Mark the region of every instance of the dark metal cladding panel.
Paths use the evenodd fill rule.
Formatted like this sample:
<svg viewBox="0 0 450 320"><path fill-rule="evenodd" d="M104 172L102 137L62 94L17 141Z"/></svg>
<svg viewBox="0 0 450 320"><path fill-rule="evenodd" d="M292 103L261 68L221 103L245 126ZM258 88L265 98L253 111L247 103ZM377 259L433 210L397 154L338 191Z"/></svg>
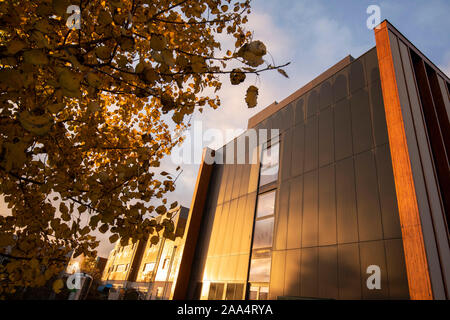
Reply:
<svg viewBox="0 0 450 320"><path fill-rule="evenodd" d="M333 78L333 94L334 102L336 103L345 98L348 96L348 67L347 67L337 73Z"/></svg>
<svg viewBox="0 0 450 320"><path fill-rule="evenodd" d="M406 274L406 268L403 248L403 244L401 239L394 239L390 240L385 240L386 257L387 265L387 269L389 288L390 299L409 299L409 293L408 282Z"/></svg>
<svg viewBox="0 0 450 320"><path fill-rule="evenodd" d="M280 128L279 128L281 133L282 132L292 127L294 123L295 118L294 117L294 104L290 103L279 111L281 118Z"/></svg>
<svg viewBox="0 0 450 320"><path fill-rule="evenodd" d="M319 247L319 264L318 268L319 270L318 275L319 279L318 286L318 295L320 298L331 299L338 299L339 295L338 276L337 246L336 245L330 246Z"/></svg>
<svg viewBox="0 0 450 320"><path fill-rule="evenodd" d="M245 236L242 231L244 226L245 218L246 202L246 198L245 196L238 199L238 204L237 208L234 228L233 233L233 241L231 249L231 254L236 254L245 253L243 252L242 252L240 247L243 240Z"/></svg>
<svg viewBox="0 0 450 320"><path fill-rule="evenodd" d="M248 191L249 182L251 169L251 165L249 164L243 164L242 173L241 171L242 176L242 180L241 181L239 195L242 196L246 195Z"/></svg>
<svg viewBox="0 0 450 320"><path fill-rule="evenodd" d="M389 147L387 144L376 149L376 161L378 180L378 184L382 217L384 239L396 238L401 238L401 230L398 209L392 165Z"/></svg>
<svg viewBox="0 0 450 320"><path fill-rule="evenodd" d="M286 253L285 281L284 288L284 296L300 296L300 272L301 262L300 255L301 253L299 248L295 250L287 250Z"/></svg>
<svg viewBox="0 0 450 320"><path fill-rule="evenodd" d="M338 243L346 243L358 241L358 226L357 219L356 200L354 176L354 167L352 158L349 158L336 163L336 187L337 221L337 229Z"/></svg>
<svg viewBox="0 0 450 320"><path fill-rule="evenodd" d="M344 244L338 245L338 270L339 292L339 299L361 299L361 279L360 268L359 245L358 243L354 243L350 244Z"/></svg>
<svg viewBox="0 0 450 320"><path fill-rule="evenodd" d="M215 247L215 251L213 255L220 255L224 254L224 252L225 242L221 240L226 237L226 227L228 219L230 208L230 202L225 202L223 205L220 220L217 221L218 229L217 239L217 243Z"/></svg>
<svg viewBox="0 0 450 320"><path fill-rule="evenodd" d="M337 244L336 209L335 186L335 173L334 164L326 167L320 168L319 173L319 228L319 246Z"/></svg>
<svg viewBox="0 0 450 320"><path fill-rule="evenodd" d="M368 94L367 89L362 89L353 93L350 99L351 112L352 116L352 129L353 143L354 153L359 153L370 149L373 143L372 134L371 118L370 111L369 98Z"/></svg>
<svg viewBox="0 0 450 320"><path fill-rule="evenodd" d="M304 175L303 202L303 212L302 235L302 247L309 247L318 245L318 171L312 171Z"/></svg>
<svg viewBox="0 0 450 320"><path fill-rule="evenodd" d="M232 242L235 240L233 236L234 236L234 230L235 222L237 214L237 207L238 203L237 199L231 201L227 219L226 220L222 226L225 230L224 237L221 238L224 243L223 248L222 254L227 255L231 254L231 250Z"/></svg>
<svg viewBox="0 0 450 320"><path fill-rule="evenodd" d="M211 210L214 210L214 214L212 216L212 223L211 227L212 229L210 242L209 247L206 251L207 255L209 256L213 256L217 254L217 248L220 241L218 237L219 237L219 231L220 227L219 223L220 223L223 212L223 207L224 206L220 205L216 208Z"/></svg>
<svg viewBox="0 0 450 320"><path fill-rule="evenodd" d="M286 249L287 227L289 207L289 193L290 187L289 182L285 182L281 187L277 193L276 207L277 209L275 215L275 223L276 229L274 235L274 246L275 250L282 250Z"/></svg>
<svg viewBox="0 0 450 320"><path fill-rule="evenodd" d="M318 117L313 117L308 119L305 125L305 153L304 172L307 172L317 168L318 166Z"/></svg>
<svg viewBox="0 0 450 320"><path fill-rule="evenodd" d="M229 173L227 177L227 179L224 197L224 202L229 201L231 200L232 196L233 186L235 175L236 169L237 169L235 164L228 164L224 165L229 167Z"/></svg>
<svg viewBox="0 0 450 320"><path fill-rule="evenodd" d="M244 224L242 230L242 237L240 247L240 252L246 253L250 253L250 248L252 236L254 216L255 212L256 197L256 193L252 193L247 196L246 207L245 211Z"/></svg>
<svg viewBox="0 0 450 320"><path fill-rule="evenodd" d="M319 94L317 90L316 89L312 89L307 95L307 102L308 100L306 114L307 118L309 118L315 115L316 115L317 112L319 108Z"/></svg>
<svg viewBox="0 0 450 320"><path fill-rule="evenodd" d="M240 186L243 175L242 173L243 169L243 164L235 164L235 175L232 190L232 194L231 199L235 199L239 197L240 190Z"/></svg>
<svg viewBox="0 0 450 320"><path fill-rule="evenodd" d="M366 79L368 84L380 81L380 74L378 62L377 52L376 47L366 53L363 57L366 73Z"/></svg>
<svg viewBox="0 0 450 320"><path fill-rule="evenodd" d="M305 119L306 112L306 104L305 100L306 100L304 96L301 97L292 103L294 103L294 111L295 115L294 116L295 120L295 124L300 124L304 123Z"/></svg>
<svg viewBox="0 0 450 320"><path fill-rule="evenodd" d="M286 265L286 251L284 250L282 251L273 251L272 253L271 272L269 294L269 299L277 299L277 297L284 295L284 284Z"/></svg>
<svg viewBox="0 0 450 320"><path fill-rule="evenodd" d="M280 110L272 115L270 118L271 120L271 124L270 128L272 129L276 129L280 130L280 132L282 131L283 123L283 118L281 112L283 110Z"/></svg>
<svg viewBox="0 0 450 320"><path fill-rule="evenodd" d="M316 298L319 297L318 290L318 247L314 247L310 248L303 248L301 251L301 278L300 282L301 288L301 296L304 297Z"/></svg>
<svg viewBox="0 0 450 320"><path fill-rule="evenodd" d="M298 124L300 125L295 126L293 130L292 147L291 171L291 176L297 176L303 173L304 159L305 148L304 147L305 143L304 136L305 132L305 128L303 124Z"/></svg>
<svg viewBox="0 0 450 320"><path fill-rule="evenodd" d="M349 99L343 99L335 105L334 112L334 141L335 149L334 147L335 157L336 161L346 158L353 154L352 134L351 117Z"/></svg>
<svg viewBox="0 0 450 320"><path fill-rule="evenodd" d="M334 147L333 112L333 108L328 108L320 113L319 118L319 167L329 164L334 161Z"/></svg>
<svg viewBox="0 0 450 320"><path fill-rule="evenodd" d="M355 159L355 165L356 187L358 216L359 236L360 241L378 240L383 238L383 234L381 217L380 206L378 195L378 186L374 156L372 150L358 155Z"/></svg>
<svg viewBox="0 0 450 320"><path fill-rule="evenodd" d="M330 79L325 81L321 84L320 89L319 106L321 110L326 108L333 104L333 94L331 82L332 80Z"/></svg>
<svg viewBox="0 0 450 320"><path fill-rule="evenodd" d="M292 149L293 131L290 129L283 133L281 139L282 139L281 144L281 154L280 165L281 179L284 180L289 179L291 176L292 154L293 154Z"/></svg>
<svg viewBox="0 0 450 320"><path fill-rule="evenodd" d="M385 114L384 106L380 82L374 82L369 86L370 95L370 99L372 115L372 123L374 135L374 142L376 146L384 145L388 143L388 135Z"/></svg>
<svg viewBox="0 0 450 320"><path fill-rule="evenodd" d="M224 202L225 193L227 185L228 178L230 171L228 166L224 164L222 164L218 165L222 168L222 173L220 181L220 186L219 190L218 199L217 203L220 204Z"/></svg>
<svg viewBox="0 0 450 320"><path fill-rule="evenodd" d="M351 63L350 68L349 77L349 81L350 93L352 93L364 87L365 87L366 84L364 67L364 63L363 59L358 59Z"/></svg>
<svg viewBox="0 0 450 320"><path fill-rule="evenodd" d="M289 212L287 232L287 249L301 248L301 242L302 236L301 232L302 228L303 186L303 176L299 176L291 181L289 203Z"/></svg>

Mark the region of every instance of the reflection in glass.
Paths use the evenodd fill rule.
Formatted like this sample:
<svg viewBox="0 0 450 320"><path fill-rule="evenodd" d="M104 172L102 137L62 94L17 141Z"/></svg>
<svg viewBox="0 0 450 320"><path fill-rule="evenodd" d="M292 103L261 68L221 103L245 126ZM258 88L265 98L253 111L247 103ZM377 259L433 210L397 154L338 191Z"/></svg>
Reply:
<svg viewBox="0 0 450 320"><path fill-rule="evenodd" d="M275 144L269 147L264 149L262 152L262 156L261 163L263 167L270 167L278 164L279 154L279 143L275 143Z"/></svg>
<svg viewBox="0 0 450 320"><path fill-rule="evenodd" d="M224 283L212 283L211 282L208 296L208 300L221 300L223 299Z"/></svg>
<svg viewBox="0 0 450 320"><path fill-rule="evenodd" d="M252 286L250 287L249 300L257 300L258 290L260 288Z"/></svg>
<svg viewBox="0 0 450 320"><path fill-rule="evenodd" d="M251 260L250 272L250 276L249 278L250 282L269 282L270 280L270 275L271 259L269 256L268 258L254 259Z"/></svg>
<svg viewBox="0 0 450 320"><path fill-rule="evenodd" d="M274 219L273 217L261 220L257 220L255 223L254 237L253 242L253 249L263 248L270 247L272 246L273 232Z"/></svg>
<svg viewBox="0 0 450 320"><path fill-rule="evenodd" d="M278 164L275 166L263 169L264 168L261 169L260 182L260 186L263 186L272 182L277 181L278 177Z"/></svg>
<svg viewBox="0 0 450 320"><path fill-rule="evenodd" d="M259 195L258 197L257 212L256 217L259 218L274 214L275 198L275 191L271 191L271 192L264 193Z"/></svg>
<svg viewBox="0 0 450 320"><path fill-rule="evenodd" d="M235 284L231 283L228 283L227 286L226 291L226 295L225 300L234 300L235 292Z"/></svg>
<svg viewBox="0 0 450 320"><path fill-rule="evenodd" d="M268 300L268 296L269 288L267 287L261 287L260 289L259 296L259 300Z"/></svg>
<svg viewBox="0 0 450 320"><path fill-rule="evenodd" d="M269 147L270 148L265 148L262 153L261 163L260 182L260 186L265 185L278 179L279 164L279 143L276 143Z"/></svg>

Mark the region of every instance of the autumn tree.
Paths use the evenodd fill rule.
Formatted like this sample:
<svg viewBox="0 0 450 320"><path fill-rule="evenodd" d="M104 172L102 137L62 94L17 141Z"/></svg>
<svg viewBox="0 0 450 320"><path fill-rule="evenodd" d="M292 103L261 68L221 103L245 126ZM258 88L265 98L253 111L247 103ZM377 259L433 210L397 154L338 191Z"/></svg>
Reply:
<svg viewBox="0 0 450 320"><path fill-rule="evenodd" d="M0 252L7 262L0 266L0 294L14 291L17 286L40 286L62 270L70 253L94 255L98 242L92 234L93 230L113 233L109 241L140 239L163 230L166 237L173 233L173 225L168 218L158 223L152 217L163 214L177 203L167 204L167 193L174 190L174 173L158 172L160 160L182 141L182 135L173 134L186 129L187 116L206 107L219 108L220 102L217 92L225 79L235 85L241 84L248 74L256 75L265 70L280 69L266 59L266 46L244 28L250 12L250 1L214 0L143 0L75 1L75 6L68 0L9 0L0 3L0 192L12 213L0 219ZM254 85L248 89L245 99L249 107L255 107L258 90ZM235 47L222 49L217 34L227 35Z"/></svg>

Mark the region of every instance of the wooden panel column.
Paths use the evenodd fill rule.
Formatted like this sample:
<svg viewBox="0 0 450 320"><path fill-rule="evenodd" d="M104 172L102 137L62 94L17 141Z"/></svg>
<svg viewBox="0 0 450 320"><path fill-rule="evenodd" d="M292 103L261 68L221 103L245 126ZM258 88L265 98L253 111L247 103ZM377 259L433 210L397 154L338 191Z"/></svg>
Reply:
<svg viewBox="0 0 450 320"><path fill-rule="evenodd" d="M433 299L432 290L424 243L422 227L420 219L412 171L400 101L395 73L394 64L389 36L388 24L385 20L375 31L375 35L379 66L389 140L399 213L409 288L411 299Z"/></svg>

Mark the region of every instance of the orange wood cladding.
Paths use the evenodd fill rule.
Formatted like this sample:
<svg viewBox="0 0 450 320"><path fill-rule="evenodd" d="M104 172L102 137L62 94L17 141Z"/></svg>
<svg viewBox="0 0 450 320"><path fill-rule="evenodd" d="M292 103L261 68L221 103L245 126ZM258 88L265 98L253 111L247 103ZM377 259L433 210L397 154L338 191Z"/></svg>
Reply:
<svg viewBox="0 0 450 320"><path fill-rule="evenodd" d="M375 31L375 35L381 82L392 162L398 205L402 234L410 296L411 299L420 300L433 299L432 291L425 249L419 212L408 149L400 101L391 50L388 25L385 20Z"/></svg>

